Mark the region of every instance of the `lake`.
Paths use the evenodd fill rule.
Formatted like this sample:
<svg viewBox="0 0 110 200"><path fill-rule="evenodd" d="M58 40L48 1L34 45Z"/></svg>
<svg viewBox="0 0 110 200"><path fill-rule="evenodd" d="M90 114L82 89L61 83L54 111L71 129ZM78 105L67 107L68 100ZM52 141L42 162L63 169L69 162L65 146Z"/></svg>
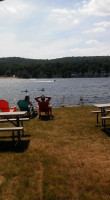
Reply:
<svg viewBox="0 0 110 200"><path fill-rule="evenodd" d="M66 106L76 105L80 105L80 97L84 98L83 99L83 104L86 105L91 105L94 103L106 103L110 102L110 78L67 78L63 79L59 78L53 79L26 79L6 78L1 78L0 81L0 99L4 99L8 101L9 102L11 107L12 106L17 105L18 100L23 99L24 99L25 95L28 94L30 95L30 98L35 107L36 107L37 104L34 99L37 96L44 94L52 97L51 102L51 104L55 107L60 107L64 104Z"/></svg>

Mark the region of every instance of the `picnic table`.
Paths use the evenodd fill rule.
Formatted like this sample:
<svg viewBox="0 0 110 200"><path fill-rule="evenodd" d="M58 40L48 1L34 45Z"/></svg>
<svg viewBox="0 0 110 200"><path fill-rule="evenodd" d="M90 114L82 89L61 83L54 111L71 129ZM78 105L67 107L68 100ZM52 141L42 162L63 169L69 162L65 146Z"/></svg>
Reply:
<svg viewBox="0 0 110 200"><path fill-rule="evenodd" d="M18 139L16 145L20 140L21 138L24 134L23 121L25 121L29 120L29 118L25 118L25 116L27 113L27 111L21 111L17 112L0 112L0 122L2 123L9 122L14 125L13 127L8 125L8 127L1 127L0 130L1 132L6 131L10 132L11 130L12 134L12 139L14 143L15 135L15 130L17 133L17 137ZM21 133L22 131L22 135Z"/></svg>
<svg viewBox="0 0 110 200"><path fill-rule="evenodd" d="M110 108L110 103L106 103L108 104L94 104L92 105L100 109L99 113L100 112L101 113L102 125L103 126L105 127L106 126L105 121L108 119L110 119L110 115L109 117L108 114L110 111L110 110L106 108ZM99 111L94 111L97 112Z"/></svg>
<svg viewBox="0 0 110 200"><path fill-rule="evenodd" d="M93 104L94 106L101 109L101 114L104 115L105 115L105 110L106 108L110 108L110 103L106 103L108 104Z"/></svg>

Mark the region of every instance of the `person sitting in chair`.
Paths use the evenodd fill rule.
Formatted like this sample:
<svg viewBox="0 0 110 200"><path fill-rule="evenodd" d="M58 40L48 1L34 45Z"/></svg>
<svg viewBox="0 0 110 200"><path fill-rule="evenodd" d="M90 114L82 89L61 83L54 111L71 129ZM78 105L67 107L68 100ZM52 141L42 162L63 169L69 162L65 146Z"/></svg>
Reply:
<svg viewBox="0 0 110 200"><path fill-rule="evenodd" d="M29 95L26 95L24 99L25 100L19 100L17 104L20 110L23 111L27 111L27 114L29 118L32 116L34 116L34 112L35 114L34 109L32 103L31 103Z"/></svg>
<svg viewBox="0 0 110 200"><path fill-rule="evenodd" d="M39 96L34 99L38 102L39 108L39 117L41 117L41 112L45 112L48 116L52 116L52 105L49 105L49 103L51 99L51 97L49 96L41 95L43 96Z"/></svg>
<svg viewBox="0 0 110 200"><path fill-rule="evenodd" d="M32 103L31 103L29 95L26 95L24 100L28 102L28 110L27 110L29 114L30 117L34 117L38 115L36 110L35 112L34 109L34 108Z"/></svg>
<svg viewBox="0 0 110 200"><path fill-rule="evenodd" d="M29 95L26 95L24 100L28 102L28 106L29 106L33 107L32 103L31 103Z"/></svg>

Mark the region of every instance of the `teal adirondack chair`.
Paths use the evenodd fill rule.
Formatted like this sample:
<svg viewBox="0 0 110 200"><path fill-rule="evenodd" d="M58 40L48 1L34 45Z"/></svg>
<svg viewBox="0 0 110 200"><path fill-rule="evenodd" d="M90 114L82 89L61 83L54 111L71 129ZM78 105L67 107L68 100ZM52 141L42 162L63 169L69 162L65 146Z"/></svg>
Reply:
<svg viewBox="0 0 110 200"><path fill-rule="evenodd" d="M30 109L28 107L28 102L24 100L19 100L17 104L21 112L22 111L29 111Z"/></svg>
<svg viewBox="0 0 110 200"><path fill-rule="evenodd" d="M24 100L19 100L17 104L21 112L22 111L27 111L27 115L30 119L30 117L34 117L37 116L37 112L34 111L33 107L29 107L28 105L28 101Z"/></svg>

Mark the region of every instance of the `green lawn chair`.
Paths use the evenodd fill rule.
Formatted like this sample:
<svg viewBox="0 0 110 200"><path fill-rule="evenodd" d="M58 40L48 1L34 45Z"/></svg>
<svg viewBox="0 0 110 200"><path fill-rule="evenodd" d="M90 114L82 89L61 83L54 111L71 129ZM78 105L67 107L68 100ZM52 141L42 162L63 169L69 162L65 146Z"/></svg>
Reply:
<svg viewBox="0 0 110 200"><path fill-rule="evenodd" d="M36 116L37 116L37 111L34 111L34 110L33 106L29 106L28 103L28 101L24 100L19 100L17 104L21 112L22 111L27 111L27 114L29 118L31 117L32 118Z"/></svg>
<svg viewBox="0 0 110 200"><path fill-rule="evenodd" d="M27 111L28 113L28 117L30 117L30 108L28 106L28 101L23 100L19 100L17 104L21 112L22 111Z"/></svg>
<svg viewBox="0 0 110 200"><path fill-rule="evenodd" d="M22 111L28 111L29 107L28 109L28 102L24 100L19 100L17 104L21 112Z"/></svg>

